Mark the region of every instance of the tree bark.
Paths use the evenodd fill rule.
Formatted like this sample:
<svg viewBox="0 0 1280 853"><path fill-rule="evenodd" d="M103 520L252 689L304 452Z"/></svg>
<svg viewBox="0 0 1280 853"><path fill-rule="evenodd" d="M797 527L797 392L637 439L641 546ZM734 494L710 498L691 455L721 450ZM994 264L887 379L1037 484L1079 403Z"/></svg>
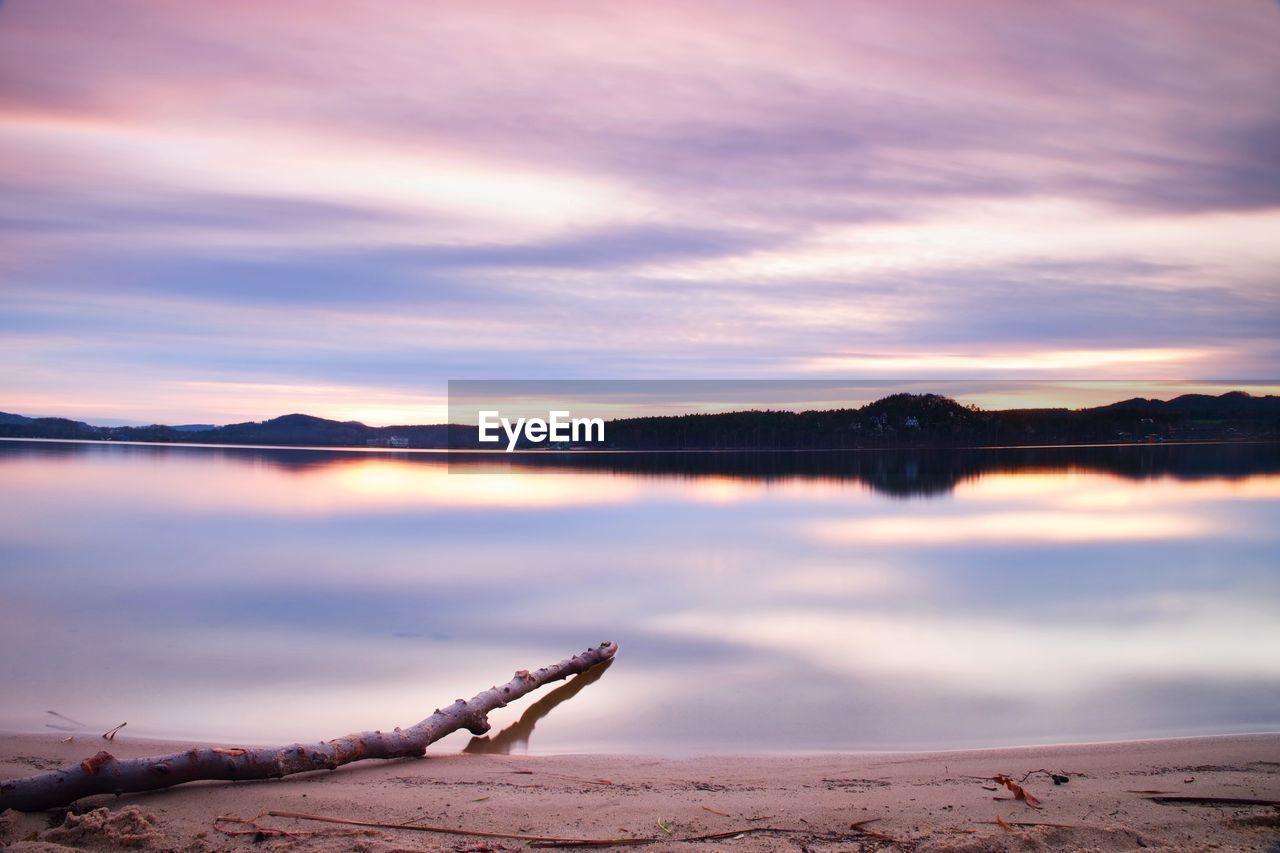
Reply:
<svg viewBox="0 0 1280 853"><path fill-rule="evenodd" d="M618 649L614 642L606 642L597 647L536 671L519 670L508 684L483 691L468 701L461 699L407 729L396 728L393 732L372 731L353 734L325 742L261 748L202 748L147 758L119 760L104 750L76 765L19 779L0 781L0 811L10 808L31 811L66 806L83 797L98 794L150 791L198 780L248 780L276 778L298 773L336 767L362 759L420 757L429 744L463 727L480 736L490 729L486 714L546 684L578 674L612 658Z"/></svg>

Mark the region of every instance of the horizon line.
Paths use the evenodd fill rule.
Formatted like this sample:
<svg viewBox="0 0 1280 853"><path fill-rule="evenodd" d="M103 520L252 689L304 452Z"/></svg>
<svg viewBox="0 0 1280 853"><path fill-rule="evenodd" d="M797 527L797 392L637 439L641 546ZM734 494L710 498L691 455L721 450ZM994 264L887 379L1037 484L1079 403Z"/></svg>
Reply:
<svg viewBox="0 0 1280 853"><path fill-rule="evenodd" d="M988 413L1035 411L1061 411L1078 412L1107 407L1134 400L1168 402L1189 396L1202 396L1216 399L1234 394L1256 399L1264 399L1280 395L1274 394L1255 394L1239 388L1232 388L1217 394L1187 392L1166 398L1135 396L1099 404L1080 406L1059 405L1017 406L1002 408L989 408L962 402L955 396L933 392L893 392L861 404L851 401L848 405L825 408L803 407L799 408L756 406L710 411L659 412L618 416L606 418L606 422L651 418L672 418L766 412L797 414L857 410L895 396L940 397L965 407ZM430 422L399 422L376 425L360 419L331 417L295 411L260 419L217 423L195 422L166 423L161 421L107 423L84 420L62 415L26 415L16 411L0 410L0 415L11 415L32 420L65 420L97 428L118 429L140 429L150 427L185 428L207 426L206 430L190 430L196 432L247 424L264 424L287 417L300 416L335 423L357 424L371 429L388 429L398 427L475 427L476 424L450 420ZM1051 385L1069 380L1037 380ZM122 421L117 418L104 418L99 421ZM1269 384L1248 381L1247 385ZM1211 384L1207 380L1196 384Z"/></svg>

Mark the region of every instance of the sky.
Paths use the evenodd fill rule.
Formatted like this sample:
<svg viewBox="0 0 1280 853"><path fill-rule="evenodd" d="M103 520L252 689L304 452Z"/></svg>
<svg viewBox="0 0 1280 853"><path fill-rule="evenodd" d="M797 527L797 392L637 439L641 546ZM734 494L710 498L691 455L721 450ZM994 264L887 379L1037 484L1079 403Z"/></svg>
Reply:
<svg viewBox="0 0 1280 853"><path fill-rule="evenodd" d="M1026 379L1123 380L1136 392L1212 380L1267 391L1280 373L1280 4L1273 2L901 2L731 0L518 2L0 0L0 396L0 410L108 422L234 422L298 411L381 424L443 420L448 379Z"/></svg>

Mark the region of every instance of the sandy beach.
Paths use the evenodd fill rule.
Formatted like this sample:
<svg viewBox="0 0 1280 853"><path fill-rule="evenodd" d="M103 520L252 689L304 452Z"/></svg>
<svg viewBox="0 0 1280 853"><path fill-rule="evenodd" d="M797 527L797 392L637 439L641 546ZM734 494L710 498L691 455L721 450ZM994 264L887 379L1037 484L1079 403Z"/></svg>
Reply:
<svg viewBox="0 0 1280 853"><path fill-rule="evenodd" d="M432 754L421 760L372 761L277 781L246 783L197 783L155 793L96 797L79 803L71 812L5 813L0 824L0 840L10 852L138 847L159 850L521 850L539 844L530 840L322 822L294 817L264 816L255 823L218 819L225 815L250 821L265 812L287 812L381 824L397 824L558 839L654 839L654 849L892 849L969 851L1061 849L1280 850L1280 812L1273 807L1236 804L1159 803L1152 796L1280 800L1280 734L949 752L795 756L712 756L687 759L608 755L543 756ZM83 736L64 744L54 735L0 735L0 778L21 776L81 760L106 745L118 757L144 756L186 748L188 744L120 739L111 744ZM993 779L1001 774L1017 780L1040 805L1035 809Z"/></svg>

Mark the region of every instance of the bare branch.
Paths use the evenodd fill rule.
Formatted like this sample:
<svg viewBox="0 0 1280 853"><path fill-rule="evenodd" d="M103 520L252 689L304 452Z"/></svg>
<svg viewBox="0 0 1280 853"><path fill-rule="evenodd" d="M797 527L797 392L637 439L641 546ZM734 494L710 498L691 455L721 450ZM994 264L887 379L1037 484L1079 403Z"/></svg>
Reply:
<svg viewBox="0 0 1280 853"><path fill-rule="evenodd" d="M520 670L508 684L489 688L468 701L461 699L407 729L356 733L325 742L261 748L202 748L147 758L119 760L104 750L78 764L24 778L0 781L0 811L10 808L32 811L64 806L89 795L157 790L196 780L250 780L274 778L321 769L332 769L361 759L386 759L421 756L429 744L463 727L478 736L489 731L488 713L544 685L580 673L612 658L618 649L614 642L606 642L597 647L536 671Z"/></svg>

